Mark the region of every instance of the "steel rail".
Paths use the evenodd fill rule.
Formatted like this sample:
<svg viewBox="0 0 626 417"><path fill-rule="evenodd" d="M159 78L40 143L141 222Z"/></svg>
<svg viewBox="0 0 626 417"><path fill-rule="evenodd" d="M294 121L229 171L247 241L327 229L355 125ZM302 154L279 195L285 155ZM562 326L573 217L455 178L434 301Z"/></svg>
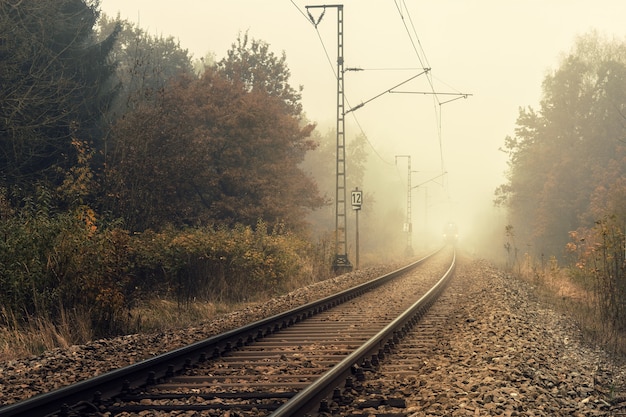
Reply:
<svg viewBox="0 0 626 417"><path fill-rule="evenodd" d="M436 300L443 291L453 275L456 265L456 253L454 253L452 263L448 270L432 288L410 307L373 337L343 360L289 400L268 417L302 417L315 410L325 398L329 397L335 389L351 376L355 365L360 365L374 354L379 352L385 345L404 334L417 322Z"/></svg>
<svg viewBox="0 0 626 417"><path fill-rule="evenodd" d="M282 328L287 327L315 314L336 306L375 288L416 267L442 250L444 246L401 268L356 286L298 307L203 340L113 371L46 393L37 395L26 400L0 408L0 417L44 417L57 414L64 408L93 408L102 399L112 398L123 391L145 386L156 380L164 379L170 375L185 369L191 361L203 361L227 352L239 345L249 343L258 338L275 332Z"/></svg>

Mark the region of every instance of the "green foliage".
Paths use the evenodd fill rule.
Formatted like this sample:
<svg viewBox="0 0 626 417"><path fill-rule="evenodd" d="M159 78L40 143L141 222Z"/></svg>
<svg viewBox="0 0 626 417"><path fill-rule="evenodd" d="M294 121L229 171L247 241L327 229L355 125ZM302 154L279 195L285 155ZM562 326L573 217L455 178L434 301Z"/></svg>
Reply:
<svg viewBox="0 0 626 417"><path fill-rule="evenodd" d="M116 33L114 29L108 37L97 43L92 39L92 29L98 16L95 8L81 0L43 0L39 1L0 2L0 111L0 170L2 185L10 189L17 200L32 193L34 184L41 183L52 189L64 182L66 172L76 163L76 153L71 141L77 139L98 142L102 135L101 115L112 99L114 91L108 82L114 70L107 57Z"/></svg>
<svg viewBox="0 0 626 417"><path fill-rule="evenodd" d="M226 227L184 229L182 230L168 229L158 233L149 231L135 236L131 255L137 268L136 285L146 291L156 286L175 295L182 303L197 298L224 301L241 301L256 294L274 294L282 291L290 280L297 279L306 263L306 254L307 244L294 235L277 230L269 233L265 224L260 221L255 228L239 225L231 229Z"/></svg>
<svg viewBox="0 0 626 417"><path fill-rule="evenodd" d="M46 213L22 211L19 215L6 219L0 226L3 238L0 242L0 283L1 299L4 306L11 309L14 313L21 312L27 316L34 315L55 320L60 319L64 309L85 311L92 319L92 323L98 332L107 334L120 330L124 324L123 314L129 292L130 277L127 257L128 235L118 229L98 230L94 211L83 205L75 211L50 216Z"/></svg>
<svg viewBox="0 0 626 417"><path fill-rule="evenodd" d="M118 227L100 228L95 213L83 205L74 212L50 216L44 213L24 212L0 222L0 303L14 314L45 317L54 322L63 319L64 311L82 311L90 317L96 335L109 335L127 331L130 324L128 313L133 306L144 298L158 294L177 298L182 304L196 299L235 302L244 301L263 295L273 295L284 291L293 280L311 280L306 271L311 271L307 253L311 251L309 245L294 235L278 229L269 232L264 223L259 222L254 229L248 226L183 229L167 229L158 233L150 231L132 235Z"/></svg>

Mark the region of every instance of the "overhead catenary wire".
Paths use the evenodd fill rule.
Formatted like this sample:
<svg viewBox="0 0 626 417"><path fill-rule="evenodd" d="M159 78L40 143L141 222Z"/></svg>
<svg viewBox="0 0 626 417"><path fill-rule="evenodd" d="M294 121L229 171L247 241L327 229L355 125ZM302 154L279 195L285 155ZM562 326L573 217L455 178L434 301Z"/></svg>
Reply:
<svg viewBox="0 0 626 417"><path fill-rule="evenodd" d="M415 36L415 41L406 23L402 9L397 0L393 0L399 13L404 27L408 35L410 41L412 45L417 58L422 68L431 68L426 57L420 42L409 14L408 9L404 1L402 3L407 12L406 14L411 22ZM430 77L427 77L430 85L433 92L435 92L434 86ZM419 45L422 52L422 54L419 52L416 44L416 40ZM422 55L425 57L422 59Z"/></svg>
<svg viewBox="0 0 626 417"><path fill-rule="evenodd" d="M425 62L428 67L430 67L430 65L427 58L416 31L414 23L405 0L401 0L401 4L399 4L398 0L394 0L397 9L418 60L422 66ZM467 98L469 94L456 93L460 96L453 99L442 101L438 98L441 94L436 92L434 86L432 78L434 74L430 73L427 76L433 97L434 105L434 109L436 117L436 128L438 137L440 157L440 163L442 172L445 172L445 164L443 155L442 114L442 105L456 100L462 98ZM402 5L404 8L414 34L412 34L408 27L402 10ZM446 181L446 191L449 193ZM417 46L417 45L419 45L419 51Z"/></svg>
<svg viewBox="0 0 626 417"><path fill-rule="evenodd" d="M386 90L354 107L349 109L346 113L346 114L358 109L362 107L366 104L380 97L385 94L393 92L393 88L394 89L416 78L421 75L426 74L429 70L430 69L425 69L424 71L411 77L404 81Z"/></svg>
<svg viewBox="0 0 626 417"><path fill-rule="evenodd" d="M295 4L294 0L291 0L291 2L306 20L315 27L316 33L320 42L328 63L336 80L338 76L325 44L317 27L317 23L321 20L321 15L316 24L313 17L309 13L305 13ZM384 159L377 151L369 139L358 119L356 116L352 115L355 122L361 134L369 145L372 150L377 157L384 163L389 165L393 165L393 163ZM344 96L344 98L349 107L351 107L349 100Z"/></svg>
<svg viewBox="0 0 626 417"><path fill-rule="evenodd" d="M415 29L415 25L404 0L394 0L394 3L402 20L403 25L411 43L414 52L421 67L415 68L371 68L367 69L359 68L348 68L344 71L354 70L365 71L395 71L402 70L427 69L426 74L430 89L430 92L424 92L420 94L428 94L433 96L433 103L435 111L435 122L439 145L440 165L443 173L445 170L445 164L443 156L443 149L441 115L441 107L442 105L460 98L467 98L470 94L454 93L455 92L448 93L436 92L429 63L423 47ZM364 129L354 111L369 102L388 92L398 92L393 90L407 81L405 81L385 91L377 96L362 103L354 107L351 106L350 101L344 93L344 98L349 109L344 115L351 113L353 119L364 138L374 153L380 160L389 165L394 165L392 161L388 161L379 154L365 133ZM309 11L304 11L292 0L292 4L305 19L315 28L318 39L323 50L334 77L338 78L333 61L330 55L323 38L318 28L318 24L321 22L325 9L317 19L313 17ZM450 100L441 100L439 96L452 95L456 95L460 96ZM417 95L421 92L415 92Z"/></svg>
<svg viewBox="0 0 626 417"><path fill-rule="evenodd" d="M316 21L311 14L307 12L306 14L291 0L291 3L296 7L309 23L313 25L327 60L335 79L339 79L333 62L328 52L328 50L320 33L317 25L320 23L323 13ZM357 117L353 113L352 116L360 132L376 156L384 163L390 165L394 165L394 163L386 160L378 152L369 139ZM352 107L349 100L344 94L344 99L350 109Z"/></svg>

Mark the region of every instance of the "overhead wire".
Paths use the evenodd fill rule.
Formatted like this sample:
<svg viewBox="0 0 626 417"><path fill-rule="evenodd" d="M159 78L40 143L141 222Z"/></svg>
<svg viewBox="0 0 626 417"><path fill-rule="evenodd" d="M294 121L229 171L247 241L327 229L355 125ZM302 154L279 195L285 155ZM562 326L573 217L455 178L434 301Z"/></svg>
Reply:
<svg viewBox="0 0 626 417"><path fill-rule="evenodd" d="M435 106L435 113L437 117L438 124L437 129L439 145L441 170L445 173L445 165L443 156L442 113L442 104L445 104L440 101L439 96L435 91L434 84L432 79L433 75L429 73L427 76L433 93L433 98L438 106L438 110ZM416 28L408 8L406 5L406 0L402 0L408 18L414 35L416 39L425 61L430 68L430 64L426 56L424 49L418 36Z"/></svg>
<svg viewBox="0 0 626 417"><path fill-rule="evenodd" d="M423 69L429 68L426 75L433 97L434 112L436 117L436 130L438 136L441 172L446 173L443 153L442 116L442 105L457 99L446 100L442 102L439 95L445 95L437 93L434 85L433 78L436 78L430 69L431 67L418 35L416 28L405 0L393 0L401 19L422 70ZM317 26L321 18L315 23L312 16L307 14L291 0L291 2L305 19L315 27L318 38L335 79L338 79L338 75L335 70L335 66ZM359 120L354 112L350 111L355 122L366 141L379 159L383 162L390 165L395 165L395 163L387 161L378 153L366 134ZM449 188L446 179L443 177L444 188L450 200ZM348 99L344 93L344 99L351 110L357 109L352 107ZM401 70L390 68L375 68L369 70ZM405 19L405 13L410 24L410 29ZM468 96L461 94L459 98L465 98ZM407 70L412 68L402 68Z"/></svg>
<svg viewBox="0 0 626 417"><path fill-rule="evenodd" d="M335 67L329 54L327 48L316 24L313 20L312 16L308 15L308 16L291 0L291 2L299 11L306 19L309 23L313 25L314 27L323 50L332 72L336 80L338 79L338 75L336 71L335 72ZM395 165L394 163L386 160L378 152L374 146L369 139L356 115L352 112L352 117L360 132L376 156L384 163L390 165ZM348 106L348 108L352 108L352 107L344 92L344 99Z"/></svg>
<svg viewBox="0 0 626 417"><path fill-rule="evenodd" d="M397 9L418 60L422 66L424 62L430 67L429 63L419 37L405 0L402 0L401 6L398 2L398 0L394 0ZM434 87L432 71L427 76L433 97L434 110L436 117L436 128L438 139L441 171L446 173L443 151L442 118L442 105L453 100L450 100L442 103ZM406 23L402 9L403 5L405 10L413 32L412 34ZM445 190L449 193L448 187L446 185ZM416 41L419 48L416 45Z"/></svg>
<svg viewBox="0 0 626 417"><path fill-rule="evenodd" d="M291 0L291 2L306 20L310 23L311 23L309 17L305 14L303 10L301 10L298 6L294 1L295 0Z"/></svg>
<svg viewBox="0 0 626 417"><path fill-rule="evenodd" d="M394 0L394 4L395 4L398 11L404 27L408 35L414 51L420 64L424 68L430 68L430 66L424 52L414 27L413 28L417 42L420 46L422 54L419 52L412 34L409 29L405 20L404 15L402 11L402 7L398 4L398 0ZM405 3L403 0L404 7L406 10L407 15L412 25L412 20L409 13ZM432 91L435 92L434 86L430 77L427 77ZM422 55L424 55L424 59L422 59Z"/></svg>
<svg viewBox="0 0 626 417"><path fill-rule="evenodd" d="M336 80L338 79L338 76L331 58L321 35L316 25L309 16L311 16L306 14L295 4L294 0L291 0L291 2L298 10L304 17L308 22L314 26L317 35L323 50L332 72ZM383 162L391 165L391 163L385 160L377 151L369 139L358 119L353 113L354 120L360 131L362 135L373 151L376 156ZM344 94L344 98L348 105L348 107L351 107L349 102Z"/></svg>

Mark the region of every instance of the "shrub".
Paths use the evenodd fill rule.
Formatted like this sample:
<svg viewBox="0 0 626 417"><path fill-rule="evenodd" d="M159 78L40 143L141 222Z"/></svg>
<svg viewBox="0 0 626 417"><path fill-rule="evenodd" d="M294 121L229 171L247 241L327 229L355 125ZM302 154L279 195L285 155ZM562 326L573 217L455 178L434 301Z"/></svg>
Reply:
<svg viewBox="0 0 626 417"><path fill-rule="evenodd" d="M611 330L626 331L626 272L624 224L613 216L607 216L597 222L592 229L584 229L570 234L572 241L567 245L567 249L576 256L576 267L579 271L577 275L582 275L591 279L593 283L599 310L603 323Z"/></svg>
<svg viewBox="0 0 626 417"><path fill-rule="evenodd" d="M0 223L0 303L26 323L34 317L42 317L54 324L60 323L68 311L79 313L90 319L94 336L114 335L128 331L133 322L129 311L140 302L159 296L175 299L182 305L194 300L237 302L253 300L283 292L294 282L311 282L313 269L309 253L316 253L309 244L297 236L279 229L269 230L262 221L253 228L248 226L191 228L185 229L164 228L161 232L148 231L132 234L116 226L102 227L92 209L82 205L73 212L53 215L25 210Z"/></svg>

